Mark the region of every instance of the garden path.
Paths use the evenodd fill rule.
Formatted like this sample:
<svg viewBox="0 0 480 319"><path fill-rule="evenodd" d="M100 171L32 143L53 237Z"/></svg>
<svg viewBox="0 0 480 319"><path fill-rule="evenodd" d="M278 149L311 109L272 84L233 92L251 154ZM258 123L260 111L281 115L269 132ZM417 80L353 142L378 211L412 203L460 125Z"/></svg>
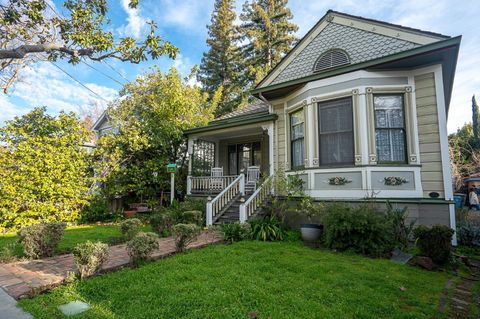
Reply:
<svg viewBox="0 0 480 319"><path fill-rule="evenodd" d="M75 271L75 267L72 253L44 259L14 262L7 264L0 264L0 286L7 294L16 299L30 296L44 291L50 289L63 283L69 272ZM116 270L125 266L129 265L130 261L125 244L109 246L109 257L106 263L102 267L101 272L107 272ZM170 255L175 253L175 243L172 237L158 239L159 245L159 249L153 253L152 259L156 260ZM222 240L217 234L209 232L204 232L193 242L187 248L199 248Z"/></svg>

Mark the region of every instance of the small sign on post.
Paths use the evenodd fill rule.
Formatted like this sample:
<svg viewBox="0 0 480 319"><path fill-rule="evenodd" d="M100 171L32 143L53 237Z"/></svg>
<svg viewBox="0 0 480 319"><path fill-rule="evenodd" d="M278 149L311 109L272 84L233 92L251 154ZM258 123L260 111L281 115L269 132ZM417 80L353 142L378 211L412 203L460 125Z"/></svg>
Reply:
<svg viewBox="0 0 480 319"><path fill-rule="evenodd" d="M173 203L175 190L175 174L177 166L176 163L170 163L168 164L167 165L167 172L170 173L171 173L171 187L170 200L171 204Z"/></svg>

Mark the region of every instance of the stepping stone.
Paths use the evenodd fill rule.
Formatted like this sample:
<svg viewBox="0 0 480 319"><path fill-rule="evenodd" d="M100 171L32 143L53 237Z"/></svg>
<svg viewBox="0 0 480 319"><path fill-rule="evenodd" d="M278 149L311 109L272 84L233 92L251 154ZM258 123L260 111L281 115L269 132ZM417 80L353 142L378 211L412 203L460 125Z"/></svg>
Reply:
<svg viewBox="0 0 480 319"><path fill-rule="evenodd" d="M79 300L76 300L66 304L58 306L59 310L65 315L67 316L71 316L82 313L90 309L90 305L86 303Z"/></svg>
<svg viewBox="0 0 480 319"><path fill-rule="evenodd" d="M390 260L396 263L405 265L413 256L412 254L409 254L402 251L397 248L395 248L392 252L392 256Z"/></svg>

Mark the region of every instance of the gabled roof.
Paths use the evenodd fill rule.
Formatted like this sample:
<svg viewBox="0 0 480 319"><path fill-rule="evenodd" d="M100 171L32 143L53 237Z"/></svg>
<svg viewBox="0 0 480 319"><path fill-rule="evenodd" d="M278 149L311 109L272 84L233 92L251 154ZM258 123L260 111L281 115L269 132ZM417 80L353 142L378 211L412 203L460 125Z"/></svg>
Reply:
<svg viewBox="0 0 480 319"><path fill-rule="evenodd" d="M97 120L96 120L91 129L94 131L99 131L97 130L101 129L102 125L109 120L107 115L107 111L106 110L102 112L102 113Z"/></svg>
<svg viewBox="0 0 480 319"><path fill-rule="evenodd" d="M309 76L315 73L313 67L317 58L323 53L331 49L341 49L347 52L351 60L352 65L409 50L425 45L450 38L450 37L436 33L411 28L329 10L320 20L256 87L255 91L275 85Z"/></svg>

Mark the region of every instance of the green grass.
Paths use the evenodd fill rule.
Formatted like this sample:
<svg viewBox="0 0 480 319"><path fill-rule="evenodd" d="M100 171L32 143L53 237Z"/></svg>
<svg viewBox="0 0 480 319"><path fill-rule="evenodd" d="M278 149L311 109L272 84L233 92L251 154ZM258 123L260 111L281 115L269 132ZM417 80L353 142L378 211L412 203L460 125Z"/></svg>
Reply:
<svg viewBox="0 0 480 319"><path fill-rule="evenodd" d="M71 252L74 247L79 243L85 242L89 240L92 241L101 241L107 243L113 243L112 240L118 241L121 236L118 225L112 224L107 225L95 224L93 225L87 225L68 227L59 245L58 253L62 253ZM18 243L18 239L15 233L9 233L0 235L0 252L6 246L10 244L15 244L14 256L23 257L23 252L22 247ZM150 227L145 225L143 231L150 231Z"/></svg>
<svg viewBox="0 0 480 319"><path fill-rule="evenodd" d="M248 318L253 311L261 318L431 318L437 315L438 300L447 278L446 273L425 271L414 267L398 265L386 260L370 259L356 255L342 254L306 248L300 243L268 243L253 241L247 241L228 246L216 245L178 255L145 265L137 269L127 269L57 288L50 293L18 302L37 318L63 318L57 306L78 299L85 301L92 305L92 309L74 318L221 318Z"/></svg>

